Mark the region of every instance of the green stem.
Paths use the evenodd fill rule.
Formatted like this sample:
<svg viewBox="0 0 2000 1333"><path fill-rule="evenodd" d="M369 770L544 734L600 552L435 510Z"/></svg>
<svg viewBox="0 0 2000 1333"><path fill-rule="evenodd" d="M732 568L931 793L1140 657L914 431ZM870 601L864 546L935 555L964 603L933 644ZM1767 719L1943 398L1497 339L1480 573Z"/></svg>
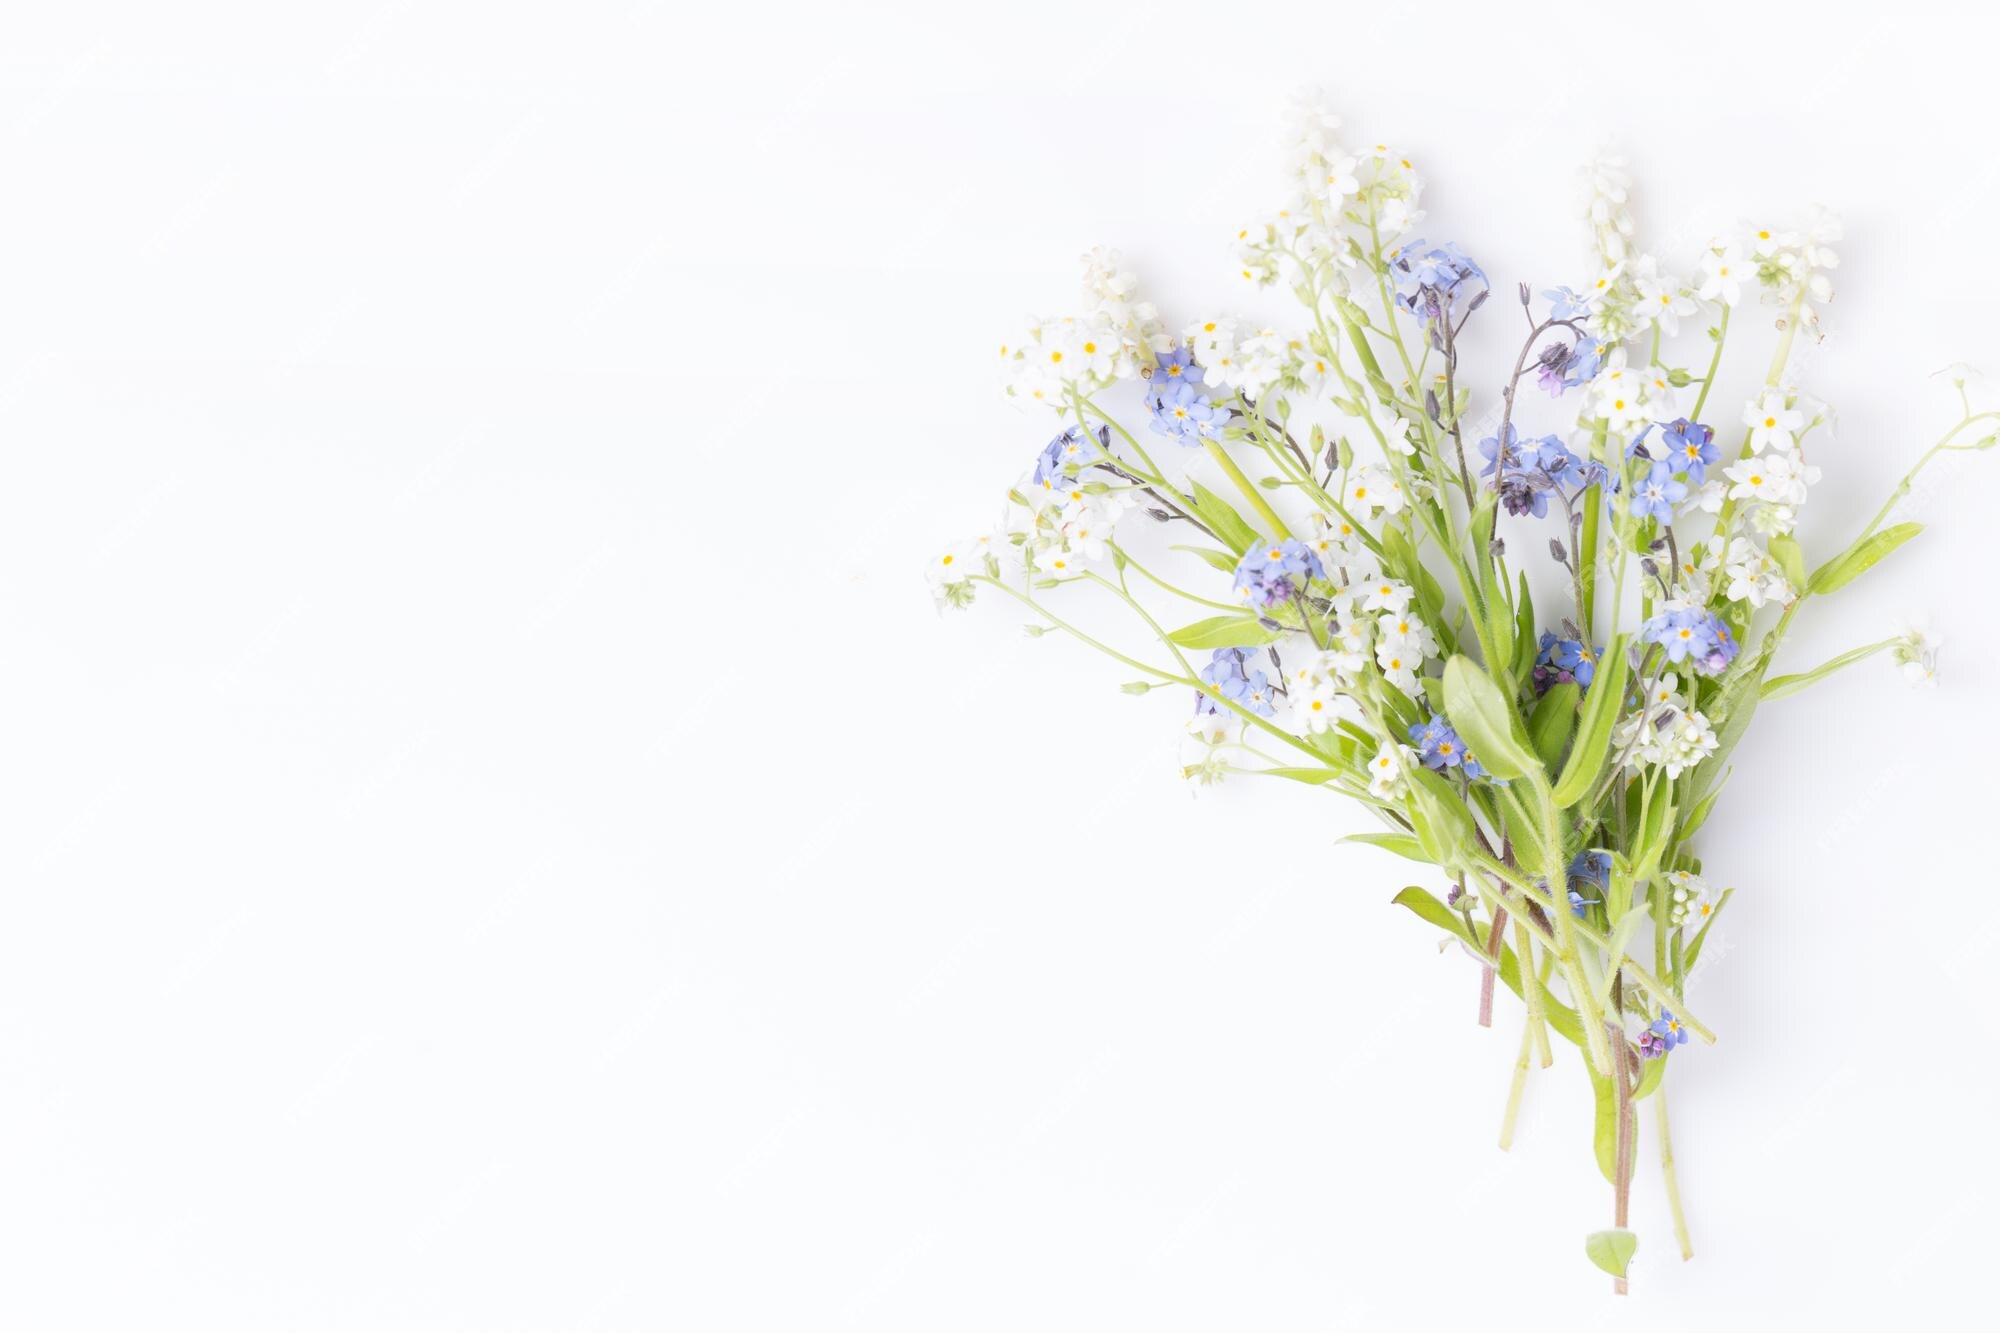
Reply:
<svg viewBox="0 0 2000 1333"><path fill-rule="evenodd" d="M1661 1151L1661 1166L1675 1234L1684 1261L1693 1259L1693 1252L1690 1234L1681 1199L1674 1159L1665 1088L1663 1084L1654 1090Z"/></svg>
<svg viewBox="0 0 2000 1333"><path fill-rule="evenodd" d="M1728 330L1732 307L1725 305L1722 310L1710 364L1689 420L1699 421L1704 406L1715 380Z"/></svg>
<svg viewBox="0 0 2000 1333"><path fill-rule="evenodd" d="M1232 481L1261 517L1272 527L1274 537L1287 538L1293 536L1284 521L1266 501L1260 491L1216 440L1208 439L1203 442L1204 449Z"/></svg>

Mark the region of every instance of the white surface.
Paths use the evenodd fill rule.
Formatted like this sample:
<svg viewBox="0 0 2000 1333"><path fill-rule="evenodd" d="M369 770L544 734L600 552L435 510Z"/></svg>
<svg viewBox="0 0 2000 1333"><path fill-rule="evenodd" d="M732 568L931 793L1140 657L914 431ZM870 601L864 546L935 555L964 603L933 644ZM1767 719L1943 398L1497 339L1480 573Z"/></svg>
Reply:
<svg viewBox="0 0 2000 1333"><path fill-rule="evenodd" d="M991 350L1026 311L1063 309L1087 244L1121 246L1173 321L1236 304L1223 238L1279 198L1277 109L1294 86L1325 83L1357 132L1407 146L1431 181L1429 233L1462 240L1502 285L1582 277L1570 173L1601 137L1619 139L1641 174L1643 226L1674 257L1717 228L1821 199L1849 218L1833 334L1805 374L1843 413L1803 540L1823 557L1950 411L1928 371L1995 356L1989 18L1958 6L1525 9L1498 5L922 9L734 6L726 19L618 5L398 5L11 8L0 64L0 569L0 1325L14 1329L1220 1329L1523 1327L1617 1315L1636 1327L1759 1328L1786 1308L1936 1326L1977 1293L1990 1250L1993 953L1978 931L1995 732L1990 542L2000 459L1949 462L1907 507L1936 530L1811 618L1784 659L1803 666L1929 606L1949 639L1945 688L1919 697L1876 662L1762 716L1704 842L1716 877L1742 886L1698 1005L1724 1040L1677 1063L1676 1131L1699 1260L1674 1262L1646 1144L1634 1297L1615 1307L1580 1245L1608 1216L1574 1055L1532 1084L1515 1153L1492 1148L1515 1030L1473 1028L1474 979L1388 901L1409 866L1331 842L1356 816L1313 793L1245 786L1191 797L1174 772L1182 699L1120 697L1121 672L991 606L940 623L917 577L934 544L976 528L1048 431L995 396Z"/></svg>

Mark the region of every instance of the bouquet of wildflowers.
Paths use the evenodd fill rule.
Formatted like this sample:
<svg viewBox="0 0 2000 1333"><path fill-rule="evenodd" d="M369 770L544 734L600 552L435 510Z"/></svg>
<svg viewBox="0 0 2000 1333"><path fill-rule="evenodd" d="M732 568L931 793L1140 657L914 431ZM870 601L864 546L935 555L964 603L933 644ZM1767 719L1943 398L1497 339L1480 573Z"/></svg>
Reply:
<svg viewBox="0 0 2000 1333"><path fill-rule="evenodd" d="M1819 338L1840 229L1832 217L1713 241L1675 272L1637 246L1622 164L1605 157L1584 172L1591 262L1580 288L1500 287L1459 246L1418 238L1421 179L1391 148L1343 146L1337 119L1310 102L1297 111L1288 206L1236 235L1235 268L1252 285L1285 285L1304 309L1292 328L1257 328L1217 315L1172 333L1112 253L1087 255L1083 314L1035 321L1001 353L1010 396L1051 412L1054 434L1012 490L998 531L940 554L931 581L941 603L962 608L988 589L1032 611L1031 633L1068 633L1132 669L1131 694L1171 688L1190 701L1195 781L1253 772L1345 795L1384 826L1357 838L1441 871L1444 896L1413 886L1395 897L1478 970L1478 1022L1491 1025L1496 983L1519 997L1526 1015L1500 1139L1508 1147L1526 1078L1562 1041L1577 1047L1595 1092L1595 1160L1612 1188L1611 1227L1589 1234L1585 1252L1623 1288L1638 1238L1626 1227L1641 1104L1653 1103L1665 1189L1683 1258L1693 1254L1674 1173L1666 1103L1670 1068L1716 1036L1689 998L1705 943L1731 898L1695 848L1755 710L1880 652L1921 683L1933 678L1937 643L1919 630L1869 643L1797 674L1772 674L1773 659L1803 607L1852 583L1921 530L1890 517L1919 471L1943 453L1992 448L2000 412L1975 410L1957 373L1958 418L1840 553L1810 568L1793 533L1820 470L1810 458L1830 432L1830 412L1787 375L1799 334ZM1747 404L1711 394L1726 351L1775 322L1767 374ZM1060 600L1080 595L1121 602L1152 648L1116 647L1076 626ZM1520 340L1510 364L1474 373L1459 356L1472 319L1513 322ZM1118 531L1139 515L1177 535L1170 555L1141 564Z"/></svg>

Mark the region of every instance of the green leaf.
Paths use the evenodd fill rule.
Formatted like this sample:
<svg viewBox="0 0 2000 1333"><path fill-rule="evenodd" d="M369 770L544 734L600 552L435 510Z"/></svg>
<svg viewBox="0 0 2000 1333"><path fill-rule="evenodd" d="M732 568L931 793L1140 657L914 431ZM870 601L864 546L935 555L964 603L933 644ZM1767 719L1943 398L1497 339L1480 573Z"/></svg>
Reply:
<svg viewBox="0 0 2000 1333"><path fill-rule="evenodd" d="M1585 1063L1590 1075L1595 1102L1593 1126L1593 1145L1594 1155L1601 1172L1608 1182L1616 1184L1617 1098L1610 1078L1598 1074Z"/></svg>
<svg viewBox="0 0 2000 1333"><path fill-rule="evenodd" d="M1461 655L1449 659L1443 674L1447 716L1479 763L1500 780L1514 780L1532 773L1541 776L1541 764L1527 742L1517 710L1500 689L1471 659Z"/></svg>
<svg viewBox="0 0 2000 1333"><path fill-rule="evenodd" d="M1643 1099L1657 1089L1662 1080L1669 1057L1662 1056L1658 1058L1643 1061L1641 1075L1633 1093L1633 1101Z"/></svg>
<svg viewBox="0 0 2000 1333"><path fill-rule="evenodd" d="M1190 502L1196 513L1215 535L1239 557L1252 546L1261 543L1262 538L1228 503L1197 481L1191 485Z"/></svg>
<svg viewBox="0 0 2000 1333"><path fill-rule="evenodd" d="M1886 528L1856 543L1812 573L1809 584L1810 590L1817 594L1831 593L1851 582L1882 559L1923 530L1923 524L1908 522Z"/></svg>
<svg viewBox="0 0 2000 1333"><path fill-rule="evenodd" d="M1273 767L1257 770L1261 775L1275 776L1288 779L1309 785L1320 785L1334 780L1344 775L1340 770L1331 768L1289 767Z"/></svg>
<svg viewBox="0 0 2000 1333"><path fill-rule="evenodd" d="M1592 788L1607 758L1612 730L1621 710L1629 666L1627 650L1628 636L1621 634L1613 639L1600 659L1577 729L1577 735L1554 791L1555 803L1562 808L1573 805Z"/></svg>
<svg viewBox="0 0 2000 1333"><path fill-rule="evenodd" d="M1553 772L1575 728L1580 688L1573 680L1556 684L1538 701L1528 723L1530 743L1546 768Z"/></svg>
<svg viewBox="0 0 2000 1333"><path fill-rule="evenodd" d="M1887 643L1878 643L1849 650L1806 672L1766 679L1761 687L1760 701L1769 701L1781 698L1800 691L1836 672L1867 658L1889 646Z"/></svg>
<svg viewBox="0 0 2000 1333"><path fill-rule="evenodd" d="M1171 632L1167 637L1173 643L1181 647L1197 649L1211 649L1231 647L1255 647L1273 642L1282 637L1282 631L1269 629L1251 615L1222 615L1198 621Z"/></svg>
<svg viewBox="0 0 2000 1333"><path fill-rule="evenodd" d="M1680 825L1677 837L1682 843L1691 838L1702 825L1715 804L1720 788L1706 794L1690 811Z"/></svg>
<svg viewBox="0 0 2000 1333"><path fill-rule="evenodd" d="M1778 564L1794 590L1805 590L1808 581L1802 549L1794 539L1785 534L1774 534L1767 542L1768 551Z"/></svg>
<svg viewBox="0 0 2000 1333"><path fill-rule="evenodd" d="M1598 1001L1600 1005L1608 1004L1612 982L1619 972L1622 959L1637 928L1649 916L1649 909L1642 904L1630 908L1619 917L1610 935L1607 952L1609 963L1598 987Z"/></svg>
<svg viewBox="0 0 2000 1333"><path fill-rule="evenodd" d="M1468 932L1463 918L1426 890L1417 886L1408 886L1391 899L1394 904L1405 907L1427 922L1445 930L1477 950L1478 944Z"/></svg>
<svg viewBox="0 0 2000 1333"><path fill-rule="evenodd" d="M1444 778L1432 770L1416 766L1410 772L1413 823L1430 861L1447 868L1459 865L1464 859L1464 850L1476 836L1476 826L1458 791Z"/></svg>
<svg viewBox="0 0 2000 1333"><path fill-rule="evenodd" d="M1189 552L1197 556L1214 568L1223 572L1233 574L1239 563L1239 557L1233 556L1226 552L1206 547L1191 545L1177 545L1170 548L1175 550Z"/></svg>
<svg viewBox="0 0 2000 1333"><path fill-rule="evenodd" d="M1732 887L1725 889L1718 899L1713 909L1686 949L1683 972L1691 972L1696 964L1709 931L1719 917L1734 891Z"/></svg>
<svg viewBox="0 0 2000 1333"><path fill-rule="evenodd" d="M1607 1229L1590 1234L1586 1239L1586 1254L1593 1264L1615 1277L1626 1278L1629 1264L1638 1247L1638 1239L1635 1233L1625 1229Z"/></svg>
<svg viewBox="0 0 2000 1333"><path fill-rule="evenodd" d="M1519 574L1516 607L1515 646L1511 675L1515 682L1525 682L1530 679L1535 658L1540 650L1532 597L1525 570Z"/></svg>
<svg viewBox="0 0 2000 1333"><path fill-rule="evenodd" d="M1338 840L1343 843L1352 842L1375 846L1412 860L1428 864L1430 862L1417 838L1411 834L1396 832L1380 832L1348 835Z"/></svg>

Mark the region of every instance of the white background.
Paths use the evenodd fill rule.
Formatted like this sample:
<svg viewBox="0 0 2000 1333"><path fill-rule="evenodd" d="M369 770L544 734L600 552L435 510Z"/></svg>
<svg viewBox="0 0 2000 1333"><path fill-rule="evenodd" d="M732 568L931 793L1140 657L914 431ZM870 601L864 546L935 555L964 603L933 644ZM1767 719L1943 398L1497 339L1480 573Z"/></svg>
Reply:
<svg viewBox="0 0 2000 1333"><path fill-rule="evenodd" d="M1782 661L1796 670L1927 609L1949 640L1943 689L1917 695L1880 660L1762 715L1703 843L1714 877L1740 889L1693 1004L1723 1039L1675 1060L1676 1131L1698 1260L1675 1259L1645 1142L1633 1297L1616 1306L1580 1243L1610 1218L1574 1052L1532 1083L1515 1152L1493 1147L1516 1027L1473 1027L1474 977L1388 899L1415 867L1334 842L1359 816L1317 793L1243 783L1193 795L1176 774L1184 699L1122 697L1123 672L991 605L940 621L919 578L937 545L980 529L1050 428L998 398L992 351L1026 313L1066 308L1086 245L1120 246L1170 320L1263 307L1232 285L1225 238L1281 198L1279 108L1297 86L1323 84L1356 133L1403 146L1431 181L1429 234L1461 240L1503 287L1583 279L1572 170L1607 137L1632 158L1645 237L1675 265L1711 232L1828 203L1849 219L1831 340L1799 363L1843 415L1801 535L1811 558L1835 551L1952 410L1938 366L1996 360L1990 19L1958 5L1392 6L724 6L724 17L652 5L8 6L0 76L0 1325L12 1329L1435 1329L1622 1317L1638 1327L1757 1328L1788 1310L1936 1327L1981 1290L1992 1252L1990 859L1996 629L1989 571L2000 458L1951 459L1905 508L1935 529L1867 581L1813 609ZM1770 336L1750 315L1726 392L1756 381Z"/></svg>

